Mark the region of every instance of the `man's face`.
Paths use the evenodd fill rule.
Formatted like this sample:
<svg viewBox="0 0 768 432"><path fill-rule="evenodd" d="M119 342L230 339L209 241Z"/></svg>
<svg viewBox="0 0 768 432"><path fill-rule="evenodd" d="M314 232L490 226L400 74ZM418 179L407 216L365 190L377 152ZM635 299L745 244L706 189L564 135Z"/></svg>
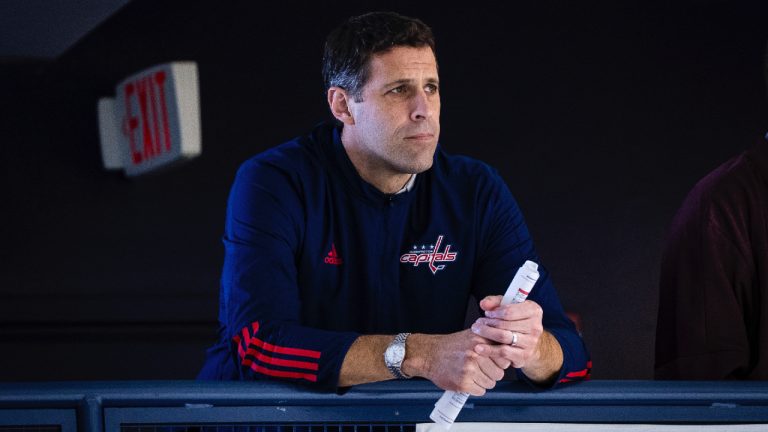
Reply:
<svg viewBox="0 0 768 432"><path fill-rule="evenodd" d="M362 92L362 102L348 101L349 109L355 121L352 133L358 151L365 157L368 167L380 172L392 174L410 174L423 172L431 167L440 129L439 119L440 111L439 83L435 56L430 48L396 47L389 51L375 55L370 61L369 78Z"/></svg>

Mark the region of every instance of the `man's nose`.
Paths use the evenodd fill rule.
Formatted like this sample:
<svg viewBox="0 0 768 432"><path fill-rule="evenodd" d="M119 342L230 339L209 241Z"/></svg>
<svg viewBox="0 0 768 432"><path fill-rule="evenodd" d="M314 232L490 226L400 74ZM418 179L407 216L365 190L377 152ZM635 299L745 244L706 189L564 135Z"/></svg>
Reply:
<svg viewBox="0 0 768 432"><path fill-rule="evenodd" d="M424 120L432 117L435 113L439 102L438 95L429 95L426 91L422 90L416 93L412 100L411 115L411 120L416 121Z"/></svg>

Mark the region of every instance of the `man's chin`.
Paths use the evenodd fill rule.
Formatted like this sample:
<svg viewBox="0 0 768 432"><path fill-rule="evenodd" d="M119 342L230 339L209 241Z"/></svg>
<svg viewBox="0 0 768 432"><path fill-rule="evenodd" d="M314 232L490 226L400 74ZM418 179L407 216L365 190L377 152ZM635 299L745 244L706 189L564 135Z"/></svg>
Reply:
<svg viewBox="0 0 768 432"><path fill-rule="evenodd" d="M433 163L434 162L430 159L428 163L421 164L417 165L413 165L409 167L407 167L406 172L410 174L420 174L428 170L432 167Z"/></svg>

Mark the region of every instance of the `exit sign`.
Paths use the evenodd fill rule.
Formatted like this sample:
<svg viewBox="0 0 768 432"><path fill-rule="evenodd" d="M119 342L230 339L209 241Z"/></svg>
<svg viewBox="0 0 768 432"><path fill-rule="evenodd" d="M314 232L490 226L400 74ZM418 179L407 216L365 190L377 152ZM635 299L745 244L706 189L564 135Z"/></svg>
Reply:
<svg viewBox="0 0 768 432"><path fill-rule="evenodd" d="M201 142L197 68L195 62L172 62L148 68L125 79L116 86L116 98L101 98L98 105L102 158L106 169L123 169L127 176L136 176L161 169L201 154Z"/></svg>

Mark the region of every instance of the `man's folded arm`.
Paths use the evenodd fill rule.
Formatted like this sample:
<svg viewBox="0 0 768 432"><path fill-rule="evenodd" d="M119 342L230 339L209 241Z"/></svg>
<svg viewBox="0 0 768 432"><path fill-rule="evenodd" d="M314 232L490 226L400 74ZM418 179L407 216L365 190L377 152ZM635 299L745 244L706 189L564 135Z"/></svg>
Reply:
<svg viewBox="0 0 768 432"><path fill-rule="evenodd" d="M294 381L326 389L333 389L337 386L341 366L347 351L359 335L353 332L332 331L301 325L301 308L296 257L304 231L304 224L301 218L303 202L298 190L296 179L291 177L291 173L262 160L252 160L245 163L238 172L229 197L224 239L225 253L222 277L222 308L226 326L230 358L237 366L240 379L277 379Z"/></svg>
<svg viewBox="0 0 768 432"><path fill-rule="evenodd" d="M478 226L483 248L479 256L478 269L474 279L473 293L477 299L503 294L518 269L527 259L538 263L540 276L527 298L540 306L542 311L541 320L543 331L540 343L542 357L540 365L536 360L533 367L516 369L517 377L537 387L550 387L562 383L588 379L591 369L591 360L583 340L563 309L547 269L540 261L521 210L503 180L493 171L488 177L490 181L483 198L486 210ZM552 371L561 356L563 360L559 370ZM527 376L526 371L534 376Z"/></svg>

